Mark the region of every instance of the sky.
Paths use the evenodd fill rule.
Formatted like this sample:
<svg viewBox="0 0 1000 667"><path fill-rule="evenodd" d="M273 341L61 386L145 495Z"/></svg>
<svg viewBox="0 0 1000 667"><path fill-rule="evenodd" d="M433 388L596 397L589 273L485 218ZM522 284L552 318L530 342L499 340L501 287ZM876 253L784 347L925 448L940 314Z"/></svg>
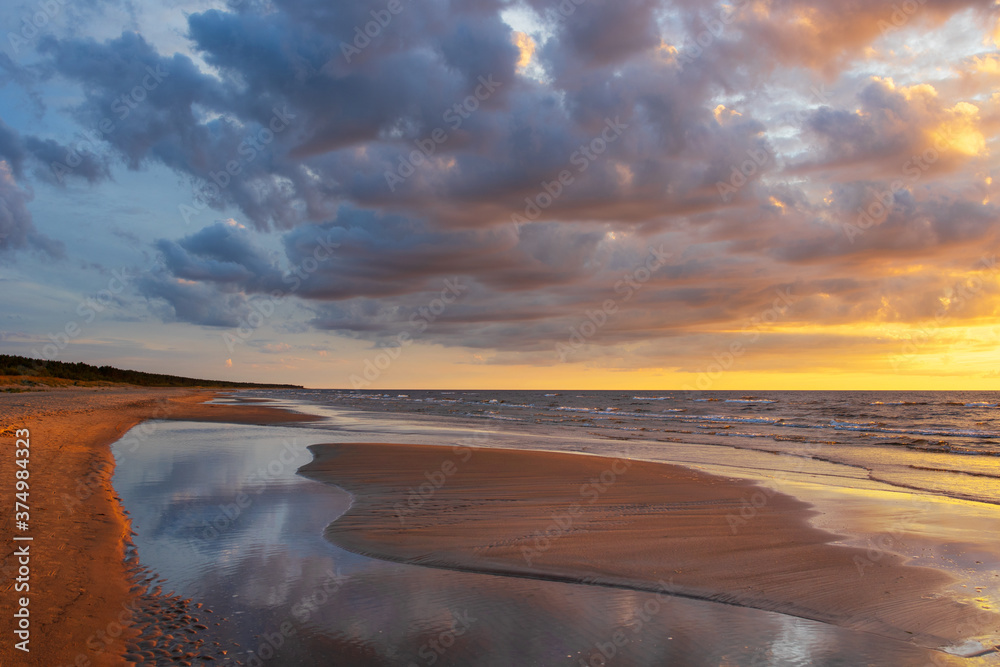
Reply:
<svg viewBox="0 0 1000 667"><path fill-rule="evenodd" d="M462 0L262 0L198 1L42 0L3 3L0 22L0 352L208 378L291 383L330 388L663 389L1000 389L999 183L994 183L1000 111L1000 3L989 0Z"/></svg>

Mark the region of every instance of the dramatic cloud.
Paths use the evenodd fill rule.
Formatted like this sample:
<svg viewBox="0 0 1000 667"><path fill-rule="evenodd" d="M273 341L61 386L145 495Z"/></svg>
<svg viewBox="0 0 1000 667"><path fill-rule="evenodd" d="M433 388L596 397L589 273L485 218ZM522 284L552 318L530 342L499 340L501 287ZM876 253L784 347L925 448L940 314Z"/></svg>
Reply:
<svg viewBox="0 0 1000 667"><path fill-rule="evenodd" d="M64 244L38 232L34 225L27 205L31 198L31 194L18 185L7 162L0 160L0 254L23 248L33 248L53 258L64 257Z"/></svg>
<svg viewBox="0 0 1000 667"><path fill-rule="evenodd" d="M1000 123L999 7L979 1L685 0L431 0L421 3L279 1L232 3L226 10L189 6L182 48L162 36L129 28L111 37L57 30L34 39L31 62L4 61L5 85L25 90L25 99L59 90L58 123L26 122L23 113L0 108L18 127L0 124L1 247L59 252L57 244L36 233L29 208L33 183L57 192L99 191L117 173L173 173L188 190L170 205L157 204L153 265L134 286L158 318L206 327L240 327L257 299L288 300L296 310L287 330L385 344L414 327L425 343L488 351L493 362L554 363L551 352L586 320L602 322L574 352L592 363L687 368L700 362L697 341L724 341L782 301L759 349L780 350L774 340L798 340L802 356L821 345L838 350L895 345L909 327L946 313L950 325L981 326L997 313L997 280L981 263L998 248L994 158ZM420 314L452 285L462 288L433 318ZM277 340L252 348L273 355L288 350ZM957 301L957 286L978 281L980 286Z"/></svg>

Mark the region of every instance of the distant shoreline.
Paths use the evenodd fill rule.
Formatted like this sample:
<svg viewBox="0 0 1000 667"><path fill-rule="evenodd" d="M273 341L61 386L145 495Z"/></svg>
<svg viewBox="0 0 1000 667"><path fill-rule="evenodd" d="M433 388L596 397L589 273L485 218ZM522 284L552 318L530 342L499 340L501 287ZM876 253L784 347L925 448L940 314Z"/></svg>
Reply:
<svg viewBox="0 0 1000 667"><path fill-rule="evenodd" d="M73 363L0 354L0 386L25 384L29 385L50 383L54 386L81 385L156 387L230 389L303 389L301 385L244 382L201 379L115 368L111 366L96 366L84 363Z"/></svg>

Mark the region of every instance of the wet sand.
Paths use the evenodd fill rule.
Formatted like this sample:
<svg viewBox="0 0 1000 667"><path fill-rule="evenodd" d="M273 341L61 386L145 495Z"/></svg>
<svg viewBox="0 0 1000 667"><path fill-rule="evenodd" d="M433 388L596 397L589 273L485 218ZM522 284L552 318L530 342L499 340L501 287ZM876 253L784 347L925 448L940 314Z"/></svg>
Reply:
<svg viewBox="0 0 1000 667"><path fill-rule="evenodd" d="M356 496L351 509L327 528L327 538L341 548L372 557L440 568L655 591L784 613L933 648L957 645L971 637L995 636L1000 628L1000 616L951 599L941 592L954 579L940 570L907 565L902 558L885 552L874 559L866 550L833 544L840 536L810 526L811 506L790 496L751 483L709 475L673 465L557 453L363 443L312 446L315 460L299 471L307 477L344 488Z"/></svg>
<svg viewBox="0 0 1000 667"><path fill-rule="evenodd" d="M110 484L114 463L109 446L137 424L150 419L161 419L248 424L266 424L308 421L315 417L259 406L204 405L219 392L182 389L110 388L67 388L36 392L0 395L0 445L8 452L14 451L16 429L30 429L30 531L15 531L13 511L4 512L0 519L3 535L30 535L30 654L13 649L13 620L9 614L1 625L5 639L0 645L0 664L74 665L111 665L132 664L122 657L144 621L185 615L186 603L137 580L138 571L133 560L125 562L132 532ZM3 545L4 606L9 609L20 594L13 589L17 568L14 543L8 538ZM7 499L13 497L15 458L11 455L0 457L0 488Z"/></svg>
<svg viewBox="0 0 1000 667"><path fill-rule="evenodd" d="M830 544L839 536L809 526L810 505L755 485L668 465L575 455L505 450L371 444L315 446L316 460L302 469L310 478L344 487L356 496L351 510L327 529L327 536L340 547L369 556L439 568L653 591L781 612L934 648L998 630L997 616L963 606L939 593L952 579L939 570L906 566L899 557L884 554L872 561L863 550ZM149 663L153 655L181 664L223 650L202 645L196 631L216 619L184 598L161 591L139 566L131 550L130 523L110 485L114 462L108 445L145 420L160 419L246 424L305 422L313 417L251 404L203 404L218 392L177 389L99 388L0 395L0 444L13 449L15 429L31 430L31 653L28 661L7 642L0 644L0 664L105 665ZM7 598L13 600L14 548L10 541L2 552ZM0 459L1 488L12 493L13 457ZM189 642L165 655L163 642L174 634ZM6 535L14 534L11 512L1 519ZM129 434L142 446L142 426ZM2 623L11 638L12 620Z"/></svg>

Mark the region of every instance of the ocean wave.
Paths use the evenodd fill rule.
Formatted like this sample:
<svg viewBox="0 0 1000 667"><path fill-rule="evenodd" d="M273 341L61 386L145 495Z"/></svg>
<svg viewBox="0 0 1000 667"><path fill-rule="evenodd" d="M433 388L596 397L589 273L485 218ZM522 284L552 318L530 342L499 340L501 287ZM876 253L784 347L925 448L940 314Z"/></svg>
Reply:
<svg viewBox="0 0 1000 667"><path fill-rule="evenodd" d="M905 445L909 449L922 452L954 454L968 456L987 456L1000 457L1000 451L994 450L965 447L951 443L937 442L939 443L924 443L922 444L912 443Z"/></svg>
<svg viewBox="0 0 1000 667"><path fill-rule="evenodd" d="M751 417L728 416L718 415L684 415L683 420L699 420L726 423L761 424L778 424L783 422L783 418Z"/></svg>
<svg viewBox="0 0 1000 667"><path fill-rule="evenodd" d="M717 415L701 415L679 414L685 411L679 408L667 409L661 412L647 413L624 412L616 410L611 412L606 409L588 408L558 407L553 410L576 412L581 412L601 417L629 417L645 419L655 419L677 421L689 423L720 423L785 425L782 418Z"/></svg>
<svg viewBox="0 0 1000 667"><path fill-rule="evenodd" d="M829 423L836 430L860 431L878 433L888 433L904 435L936 436L947 437L993 438L1000 437L1000 432L994 431L981 431L966 429L921 429L917 428L911 429L887 427L875 422L869 422L863 423L839 421L835 419Z"/></svg>
<svg viewBox="0 0 1000 667"><path fill-rule="evenodd" d="M907 483L872 474L869 477L872 481L879 482L900 488L910 489L962 500L987 503L994 505L1000 505L1000 500L982 496L965 493L926 487Z"/></svg>
<svg viewBox="0 0 1000 667"><path fill-rule="evenodd" d="M973 471L961 470L914 465L909 465L911 469L936 472L942 472L966 475L969 476L989 478L996 479L1000 479L1000 475Z"/></svg>
<svg viewBox="0 0 1000 667"><path fill-rule="evenodd" d="M533 404L526 404L508 403L504 400L493 399L489 401L479 401L465 402L465 404L491 406L501 406L506 409L515 408L533 409L537 406Z"/></svg>
<svg viewBox="0 0 1000 667"><path fill-rule="evenodd" d="M472 417L506 421L524 422L524 420L520 418L501 415L493 412L489 412L485 413L465 413L465 416Z"/></svg>
<svg viewBox="0 0 1000 667"><path fill-rule="evenodd" d="M565 412L572 412L588 414L600 419L617 418L632 418L639 419L672 418L676 419L680 415L672 414L685 412L684 408L673 408L665 409L661 412L639 412L623 411L619 408L603 408L559 406L561 407L547 408L554 411Z"/></svg>

